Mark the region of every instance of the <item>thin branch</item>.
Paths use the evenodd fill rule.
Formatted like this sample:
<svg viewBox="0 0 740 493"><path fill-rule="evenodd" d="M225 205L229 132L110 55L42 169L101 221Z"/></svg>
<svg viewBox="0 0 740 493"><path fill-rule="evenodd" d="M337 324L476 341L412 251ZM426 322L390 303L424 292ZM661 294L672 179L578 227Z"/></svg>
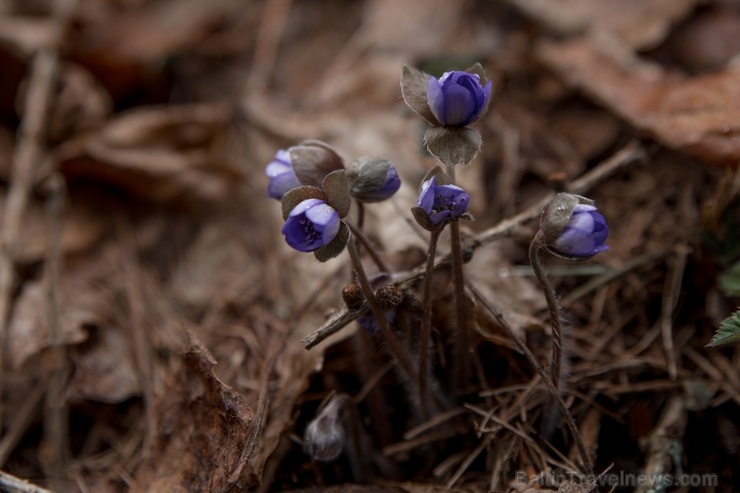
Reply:
<svg viewBox="0 0 740 493"><path fill-rule="evenodd" d="M47 267L47 301L51 343L47 355L49 371L45 406L44 439L46 455L43 459L53 490L60 493L68 490L64 479L65 465L68 453L68 413L65 396L69 372L66 347L62 342L59 316L60 308L60 281L63 254L61 244L62 226L66 188L64 178L56 172L49 179L50 195L47 202L47 215L49 244L46 263Z"/></svg>
<svg viewBox="0 0 740 493"><path fill-rule="evenodd" d="M13 493L52 493L51 491L32 484L25 480L18 478L0 470L0 489Z"/></svg>
<svg viewBox="0 0 740 493"><path fill-rule="evenodd" d="M14 288L16 283L15 258L19 245L20 231L34 178L34 171L43 156L46 122L59 68L57 48L66 29L70 14L76 4L76 0L60 0L55 2L53 13L56 31L48 46L40 49L34 56L31 66L28 88L24 102L24 113L17 145L13 159L8 193L0 235L0 397L4 392L4 370L6 358L7 332ZM0 398L0 424L3 416L3 404Z"/></svg>

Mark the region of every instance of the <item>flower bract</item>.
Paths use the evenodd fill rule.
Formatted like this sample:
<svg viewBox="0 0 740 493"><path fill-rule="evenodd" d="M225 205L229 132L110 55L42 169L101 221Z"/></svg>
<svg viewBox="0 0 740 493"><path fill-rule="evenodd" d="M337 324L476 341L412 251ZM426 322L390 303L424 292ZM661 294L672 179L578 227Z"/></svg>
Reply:
<svg viewBox="0 0 740 493"><path fill-rule="evenodd" d="M289 214L281 231L285 235L286 241L292 248L302 252L312 252L330 243L338 233L340 225L339 213L323 200L312 198L300 202Z"/></svg>
<svg viewBox="0 0 740 493"><path fill-rule="evenodd" d="M438 79L430 77L428 82L427 95L427 102L434 116L442 126L465 126L474 122L480 117L487 106L490 99L492 85L491 80L482 87L479 75L461 71L446 72Z"/></svg>
<svg viewBox="0 0 740 493"><path fill-rule="evenodd" d="M268 192L269 196L278 200L282 199L283 195L294 188L301 186L301 184L293 170L289 151L285 150L278 150L272 162L267 165L265 172L269 179Z"/></svg>
<svg viewBox="0 0 740 493"><path fill-rule="evenodd" d="M604 245L608 235L608 228L604 216L598 212L596 206L585 204L577 204L573 209L569 220L556 240L549 246L555 253L566 257L577 258L588 258L598 253L609 249L608 245Z"/></svg>
<svg viewBox="0 0 740 493"><path fill-rule="evenodd" d="M418 206L423 209L434 226L438 226L449 220L455 220L467 211L471 197L460 187L453 185L436 185L436 175L423 183L418 201Z"/></svg>

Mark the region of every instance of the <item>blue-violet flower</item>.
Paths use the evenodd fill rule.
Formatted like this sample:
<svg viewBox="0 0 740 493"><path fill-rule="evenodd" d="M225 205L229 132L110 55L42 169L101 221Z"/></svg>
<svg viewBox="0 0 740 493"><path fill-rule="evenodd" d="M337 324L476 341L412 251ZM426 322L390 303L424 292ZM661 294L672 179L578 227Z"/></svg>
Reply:
<svg viewBox="0 0 740 493"><path fill-rule="evenodd" d="M573 209L569 220L556 240L550 246L556 253L566 257L581 258L587 258L611 248L604 244L608 235L608 228L604 216L598 212L596 206L585 204L577 204Z"/></svg>
<svg viewBox="0 0 740 493"><path fill-rule="evenodd" d="M293 169L291 161L289 150L278 150L272 162L267 165L265 172L269 179L268 192L269 196L278 200L282 199L283 195L294 188L302 186Z"/></svg>
<svg viewBox="0 0 740 493"><path fill-rule="evenodd" d="M428 104L433 114L442 126L463 126L471 124L477 120L487 106L490 99L492 85L491 80L482 88L479 75L461 71L446 72L438 79L430 77L428 82L427 95Z"/></svg>
<svg viewBox="0 0 740 493"><path fill-rule="evenodd" d="M454 220L467 211L469 205L470 197L462 188L454 185L436 185L436 176L422 183L421 190L417 205L425 211L434 226L438 226L449 220Z"/></svg>
<svg viewBox="0 0 740 493"><path fill-rule="evenodd" d="M287 243L293 248L302 252L312 252L330 243L338 233L340 225L339 213L322 199L306 199L298 204L289 214L281 231L285 235Z"/></svg>

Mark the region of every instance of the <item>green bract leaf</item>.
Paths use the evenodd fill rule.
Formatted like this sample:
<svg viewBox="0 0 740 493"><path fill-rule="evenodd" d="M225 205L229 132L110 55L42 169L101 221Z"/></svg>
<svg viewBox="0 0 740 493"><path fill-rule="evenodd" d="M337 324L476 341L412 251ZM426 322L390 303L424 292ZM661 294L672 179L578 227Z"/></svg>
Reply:
<svg viewBox="0 0 740 493"><path fill-rule="evenodd" d="M328 202L326 194L319 188L311 186L306 186L293 189L287 192L283 197L281 201L282 207L283 219L286 220L291 212L297 205L305 200L313 198L322 200Z"/></svg>
<svg viewBox="0 0 740 493"><path fill-rule="evenodd" d="M429 151L443 163L448 166L454 166L458 164L465 165L469 163L474 158L481 148L482 141L480 133L475 129L467 127L434 127L426 130L425 135L425 142Z"/></svg>
<svg viewBox="0 0 740 493"><path fill-rule="evenodd" d="M730 268L722 273L719 278L720 286L725 294L729 296L740 296L740 261L733 263Z"/></svg>
<svg viewBox="0 0 740 493"><path fill-rule="evenodd" d="M321 262L325 262L339 255L346 247L350 239L350 231L348 227L344 222L340 222L340 227L338 232L334 239L328 244L314 251L314 254L317 260Z"/></svg>
<svg viewBox="0 0 740 493"><path fill-rule="evenodd" d="M404 65L402 74L401 83L402 95L407 105L413 110L434 126L439 126L440 124L429 107L427 99L428 84L430 75L408 65Z"/></svg>
<svg viewBox="0 0 740 493"><path fill-rule="evenodd" d="M740 310L738 310L720 324L720 327L712 339L707 346L717 346L729 343L740 341Z"/></svg>
<svg viewBox="0 0 740 493"><path fill-rule="evenodd" d="M351 196L349 191L349 187L345 170L338 170L327 175L323 183L323 188L328 198L327 202L339 213L340 218L344 218L348 214L351 204Z"/></svg>

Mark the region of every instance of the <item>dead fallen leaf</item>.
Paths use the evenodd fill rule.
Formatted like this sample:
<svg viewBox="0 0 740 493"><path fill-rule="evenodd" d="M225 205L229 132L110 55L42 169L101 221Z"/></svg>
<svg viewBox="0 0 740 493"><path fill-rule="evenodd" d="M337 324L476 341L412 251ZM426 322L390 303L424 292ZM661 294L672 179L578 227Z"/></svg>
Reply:
<svg viewBox="0 0 740 493"><path fill-rule="evenodd" d="M109 403L118 403L141 393L141 387L134 361L132 357L130 341L117 326L101 326L94 328L90 328L91 334L88 344L75 346L70 349L70 357L76 368L67 389L67 398L71 401L77 401L85 399Z"/></svg>
<svg viewBox="0 0 740 493"><path fill-rule="evenodd" d="M254 416L252 411L240 394L217 378L213 371L216 362L205 347L193 339L191 346L183 356L183 365L176 376L177 384L161 396L161 402L156 405L160 411L160 434L153 439L152 455L156 460L145 461L135 472L130 491L158 491L177 492L200 491L224 491L238 482L245 463L247 449L246 445Z"/></svg>
<svg viewBox="0 0 740 493"><path fill-rule="evenodd" d="M224 141L230 113L228 108L222 105L187 105L183 106L149 107L130 111L114 117L96 134L64 144L57 153L61 170L70 182L80 179L104 182L155 201L194 200L217 202L229 198L229 192L242 181L235 168L228 163L225 154Z"/></svg>
<svg viewBox="0 0 740 493"><path fill-rule="evenodd" d="M592 35L614 39L626 48L633 50L648 48L654 46L665 38L673 24L678 23L690 13L696 4L696 0L568 0L557 2L545 0L509 0L509 2L531 16L564 34L572 34L588 32Z"/></svg>
<svg viewBox="0 0 740 493"><path fill-rule="evenodd" d="M645 63L625 64L606 54L586 37L559 42L543 42L538 49L539 57L571 84L585 92L626 120L637 129L646 133L670 148L683 151L703 161L719 165L737 167L740 162L740 71L729 70L688 78L668 73L657 66Z"/></svg>

